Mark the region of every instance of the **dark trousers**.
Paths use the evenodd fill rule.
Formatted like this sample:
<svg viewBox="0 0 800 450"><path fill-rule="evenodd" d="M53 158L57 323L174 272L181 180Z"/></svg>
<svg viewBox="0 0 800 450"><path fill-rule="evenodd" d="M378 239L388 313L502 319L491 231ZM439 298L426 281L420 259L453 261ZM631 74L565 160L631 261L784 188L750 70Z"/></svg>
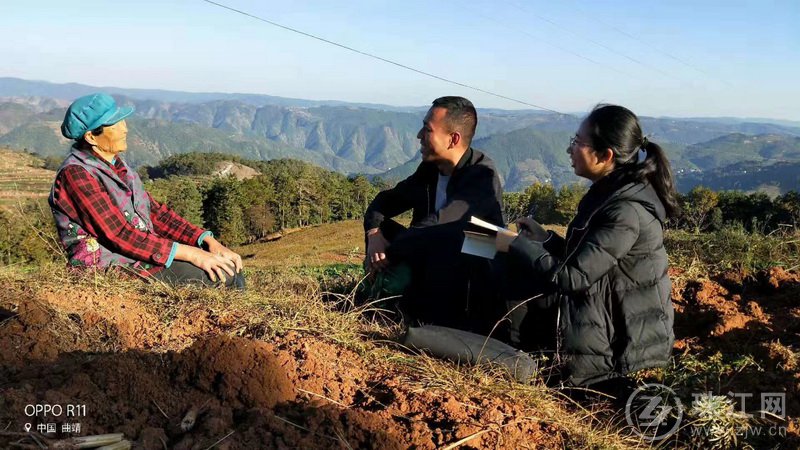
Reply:
<svg viewBox="0 0 800 450"><path fill-rule="evenodd" d="M514 346L526 351L537 351L550 352L556 349L558 322L558 295L554 290L553 286L544 279L542 275L530 272L530 268L519 264L506 254L499 253L495 262L501 267L500 276L502 291L501 295L507 304L509 320L509 342Z"/></svg>
<svg viewBox="0 0 800 450"><path fill-rule="evenodd" d="M415 233L413 244L403 237L407 232L405 227L391 220L385 220L381 227L382 234L390 242L389 255L390 262L407 264L411 270L411 283L405 291L400 305L401 310L411 323L427 323L467 330L486 335L495 327L494 337L505 340L507 331L505 324L495 326L505 312L505 305L500 298L496 283L497 277L492 261L483 258L462 254L460 250L463 240L463 227L456 224L440 225L426 228L424 233ZM400 249L391 247L396 243L407 248Z"/></svg>
<svg viewBox="0 0 800 450"><path fill-rule="evenodd" d="M215 282L211 280L206 272L198 267L190 263L182 261L173 261L169 268L165 268L154 274L151 278L158 281L164 282L172 286L185 285L201 285L211 287L223 286L240 290L245 290L245 282L243 273L237 273L233 278L226 273L226 281L223 283L219 281Z"/></svg>
<svg viewBox="0 0 800 450"><path fill-rule="evenodd" d="M566 387L561 390L574 400L587 403L600 401L609 402L614 409L620 410L624 410L628 399L638 386L637 382L630 378L621 376L598 382L589 385L585 387Z"/></svg>

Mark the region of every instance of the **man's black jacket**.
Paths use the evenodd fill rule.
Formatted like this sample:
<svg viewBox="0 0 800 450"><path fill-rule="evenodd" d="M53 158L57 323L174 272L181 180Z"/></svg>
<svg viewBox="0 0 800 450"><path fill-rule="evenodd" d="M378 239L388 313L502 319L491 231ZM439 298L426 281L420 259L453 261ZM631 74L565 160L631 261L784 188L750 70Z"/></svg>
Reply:
<svg viewBox="0 0 800 450"><path fill-rule="evenodd" d="M441 232L440 228L457 229L459 233L472 215L498 225L503 225L502 208L502 189L494 164L490 158L479 151L469 148L458 162L447 185L447 201L439 211L435 211L436 190L439 171L435 164L422 162L413 174L390 189L380 192L368 207L364 219L365 230L379 227L385 218L391 218L413 208L413 214L410 228L401 238L402 242L393 242L396 251L408 241L417 240L423 236L431 236ZM432 227L436 225L448 225L445 227Z"/></svg>

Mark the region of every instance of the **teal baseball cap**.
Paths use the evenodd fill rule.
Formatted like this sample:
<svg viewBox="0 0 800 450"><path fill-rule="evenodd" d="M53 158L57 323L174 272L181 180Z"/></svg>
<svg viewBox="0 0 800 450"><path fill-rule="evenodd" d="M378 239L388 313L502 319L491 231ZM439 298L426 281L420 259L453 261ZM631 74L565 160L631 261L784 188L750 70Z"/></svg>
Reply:
<svg viewBox="0 0 800 450"><path fill-rule="evenodd" d="M134 112L134 108L129 106L123 107L118 107L113 97L104 93L95 93L78 98L72 103L67 110L61 129L62 135L67 138L75 140L80 138L88 131L104 126L112 125L126 118Z"/></svg>

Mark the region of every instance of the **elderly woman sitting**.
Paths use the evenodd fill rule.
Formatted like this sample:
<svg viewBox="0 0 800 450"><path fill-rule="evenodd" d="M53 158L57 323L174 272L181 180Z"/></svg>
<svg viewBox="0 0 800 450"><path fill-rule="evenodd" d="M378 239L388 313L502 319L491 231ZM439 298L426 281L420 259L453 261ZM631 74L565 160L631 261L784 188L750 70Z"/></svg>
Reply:
<svg viewBox="0 0 800 450"><path fill-rule="evenodd" d="M128 166L119 155L127 149L127 126L124 119L134 112L132 107L119 107L110 95L98 93L78 98L68 109L61 127L63 136L76 141L57 174L49 199L61 242L66 250L71 266L100 268L119 267L126 268L138 274L174 285L187 283L244 288L241 257L218 242L210 232L194 226L166 206L155 201L145 190L137 173Z"/></svg>

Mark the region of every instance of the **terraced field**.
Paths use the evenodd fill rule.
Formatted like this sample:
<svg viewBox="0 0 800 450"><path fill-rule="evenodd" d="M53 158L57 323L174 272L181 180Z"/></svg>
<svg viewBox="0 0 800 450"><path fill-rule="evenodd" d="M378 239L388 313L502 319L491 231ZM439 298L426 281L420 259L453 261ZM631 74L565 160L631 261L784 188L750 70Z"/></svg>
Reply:
<svg viewBox="0 0 800 450"><path fill-rule="evenodd" d="M5 148L0 148L0 208L13 208L21 199L46 197L52 184L55 172L41 168L44 160L28 154Z"/></svg>

